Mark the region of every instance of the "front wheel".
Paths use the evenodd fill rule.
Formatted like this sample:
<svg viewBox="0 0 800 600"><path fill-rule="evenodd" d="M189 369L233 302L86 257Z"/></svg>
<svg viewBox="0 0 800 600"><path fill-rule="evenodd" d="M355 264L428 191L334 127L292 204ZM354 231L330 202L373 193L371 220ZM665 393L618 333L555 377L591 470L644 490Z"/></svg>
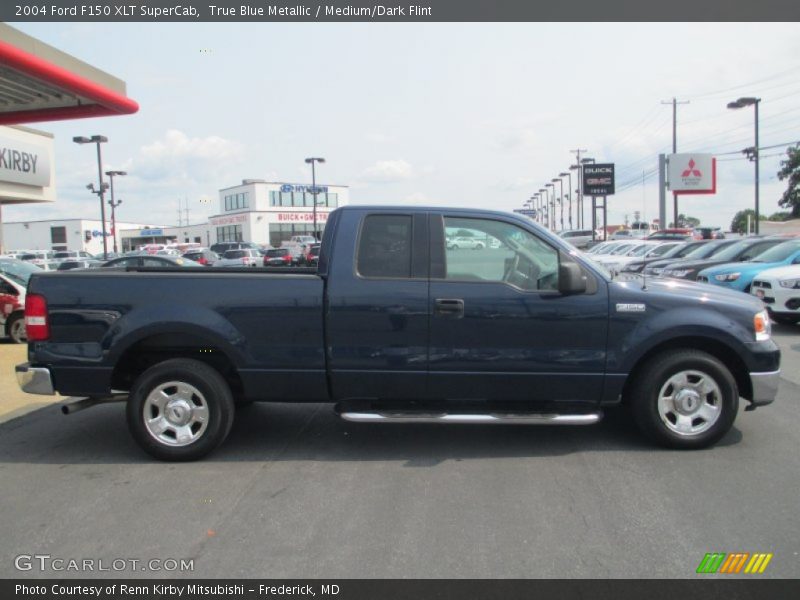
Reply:
<svg viewBox="0 0 800 600"><path fill-rule="evenodd" d="M708 447L716 443L730 430L738 412L738 389L734 378L726 366L716 358L704 352L692 350L679 350L660 354L651 359L634 375L635 379L628 395L628 400L632 407L634 417L641 431L652 440L663 446L679 449L698 449Z"/></svg>
<svg viewBox="0 0 800 600"><path fill-rule="evenodd" d="M130 432L138 444L148 453L161 460L172 461L188 461L200 458L219 446L227 436L232 426L234 414L234 401L230 388L219 372L202 362L190 359L170 359L155 365L144 372L133 385L127 406L127 419Z"/></svg>

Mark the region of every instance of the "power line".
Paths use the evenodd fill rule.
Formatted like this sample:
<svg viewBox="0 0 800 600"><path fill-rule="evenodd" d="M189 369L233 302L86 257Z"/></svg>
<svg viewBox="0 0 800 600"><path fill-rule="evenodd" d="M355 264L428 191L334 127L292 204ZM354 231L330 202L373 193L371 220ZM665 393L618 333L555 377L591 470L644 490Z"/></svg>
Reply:
<svg viewBox="0 0 800 600"><path fill-rule="evenodd" d="M800 70L800 65L797 65L788 69L764 78L720 90L694 95L685 95L690 99L695 100L723 94L744 88L751 87L755 85L783 77L790 73Z"/></svg>

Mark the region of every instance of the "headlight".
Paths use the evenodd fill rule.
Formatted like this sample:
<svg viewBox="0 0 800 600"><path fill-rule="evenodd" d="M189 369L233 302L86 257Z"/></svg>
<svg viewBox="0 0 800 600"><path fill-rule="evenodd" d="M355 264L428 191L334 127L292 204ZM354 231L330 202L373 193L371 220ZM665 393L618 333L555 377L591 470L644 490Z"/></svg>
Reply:
<svg viewBox="0 0 800 600"><path fill-rule="evenodd" d="M771 325L769 316L766 310L764 310L754 315L754 328L756 341L766 341L770 339L771 329Z"/></svg>
<svg viewBox="0 0 800 600"><path fill-rule="evenodd" d="M780 280L779 283L781 287L788 288L800 289L800 279L789 279L787 280Z"/></svg>
<svg viewBox="0 0 800 600"><path fill-rule="evenodd" d="M734 272L736 273L732 273L716 275L714 277L717 281L724 282L728 282L735 281L739 279L742 274L738 272Z"/></svg>
<svg viewBox="0 0 800 600"><path fill-rule="evenodd" d="M667 275L677 277L684 277L694 272L694 269L674 269L676 270L665 271L664 274Z"/></svg>

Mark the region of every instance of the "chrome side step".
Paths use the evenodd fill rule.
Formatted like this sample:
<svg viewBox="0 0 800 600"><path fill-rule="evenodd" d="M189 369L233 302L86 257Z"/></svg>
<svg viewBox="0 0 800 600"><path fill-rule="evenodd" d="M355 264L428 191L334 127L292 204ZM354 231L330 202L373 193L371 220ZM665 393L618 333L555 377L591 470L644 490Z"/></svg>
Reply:
<svg viewBox="0 0 800 600"><path fill-rule="evenodd" d="M128 396L120 395L112 395L114 396L102 397L72 397L68 398L66 403L62 404L61 409L62 414L67 415L86 409L99 404L114 402L120 402L126 400Z"/></svg>
<svg viewBox="0 0 800 600"><path fill-rule="evenodd" d="M342 412L338 415L343 419L351 422L368 423L439 423L462 424L507 424L530 425L590 425L599 422L602 417L602 411L593 413L577 414L494 413L481 414L390 412Z"/></svg>

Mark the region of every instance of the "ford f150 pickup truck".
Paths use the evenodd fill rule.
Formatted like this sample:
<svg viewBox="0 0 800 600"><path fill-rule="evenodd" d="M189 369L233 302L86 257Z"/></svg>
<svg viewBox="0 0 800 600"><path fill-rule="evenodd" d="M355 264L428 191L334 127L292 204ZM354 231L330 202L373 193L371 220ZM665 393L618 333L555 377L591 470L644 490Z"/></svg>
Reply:
<svg viewBox="0 0 800 600"><path fill-rule="evenodd" d="M770 323L761 300L701 284L671 281L615 280L569 245L523 216L478 210L352 206L330 213L317 268L203 270L138 268L128 272L96 270L34 274L29 281L25 308L29 362L16 367L19 383L26 392L81 397L64 406L65 413L110 399L125 400L130 432L145 451L162 460L195 460L218 446L229 435L237 402L331 402L342 419L370 423L588 424L598 422L607 406L628 405L643 433L663 446L686 449L708 447L727 433L737 415L740 397L752 408L774 401L778 387L780 352L770 335ZM448 249L446 239L464 228L477 232L491 243L473 252Z"/></svg>

